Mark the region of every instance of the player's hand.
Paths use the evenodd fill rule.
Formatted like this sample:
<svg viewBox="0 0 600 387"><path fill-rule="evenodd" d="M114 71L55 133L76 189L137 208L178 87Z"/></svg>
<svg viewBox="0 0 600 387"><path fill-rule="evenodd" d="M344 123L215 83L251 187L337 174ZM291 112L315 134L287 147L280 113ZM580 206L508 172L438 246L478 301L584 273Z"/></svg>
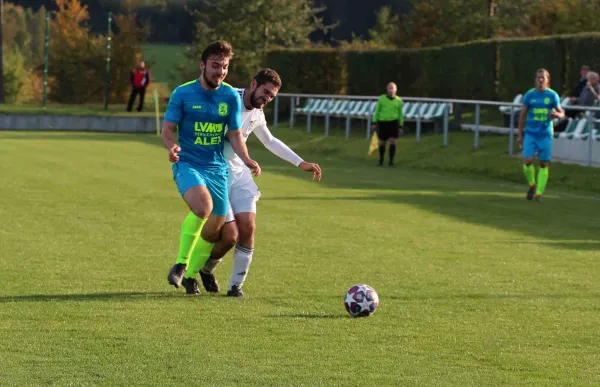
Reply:
<svg viewBox="0 0 600 387"><path fill-rule="evenodd" d="M176 144L169 149L169 161L173 163L174 163L180 160L178 154L181 150L181 148Z"/></svg>
<svg viewBox="0 0 600 387"><path fill-rule="evenodd" d="M257 162L251 159L246 159L245 161L244 159L244 163L251 171L253 176L257 177L259 176L261 172L261 168Z"/></svg>
<svg viewBox="0 0 600 387"><path fill-rule="evenodd" d="M317 164L312 163L308 163L303 161L299 164L299 168L303 169L303 170L308 172L312 172L312 179L314 180L321 181L322 173L320 166Z"/></svg>
<svg viewBox="0 0 600 387"><path fill-rule="evenodd" d="M372 124L371 126L371 130L374 131L376 130L377 126L376 124Z"/></svg>
<svg viewBox="0 0 600 387"><path fill-rule="evenodd" d="M554 119L558 118L562 118L562 115L555 109L554 108L551 112L550 117Z"/></svg>
<svg viewBox="0 0 600 387"><path fill-rule="evenodd" d="M400 137L404 135L404 132L402 127L400 127L398 132L399 136Z"/></svg>
<svg viewBox="0 0 600 387"><path fill-rule="evenodd" d="M517 142L519 149L522 149L523 140L522 135L519 134L517 138Z"/></svg>

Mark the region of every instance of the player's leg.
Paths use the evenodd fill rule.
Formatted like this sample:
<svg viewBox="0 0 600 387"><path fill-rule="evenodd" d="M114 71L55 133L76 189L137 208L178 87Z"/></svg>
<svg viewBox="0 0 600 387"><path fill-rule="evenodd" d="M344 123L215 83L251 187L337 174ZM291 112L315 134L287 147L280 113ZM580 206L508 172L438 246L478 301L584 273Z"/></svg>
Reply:
<svg viewBox="0 0 600 387"><path fill-rule="evenodd" d="M230 192L231 196L230 201L232 210L235 217L238 234L237 243L233 255L233 266L227 294L228 296L239 297L243 296L241 288L247 276L253 255L254 243L254 235L256 224L257 201L259 200L261 194L249 171L245 169L245 172L235 177L235 182L230 188Z"/></svg>
<svg viewBox="0 0 600 387"><path fill-rule="evenodd" d="M385 122L379 122L378 125L379 148L379 153L380 157L379 162L379 166L383 166L385 155L387 142L389 138L389 132L387 126Z"/></svg>
<svg viewBox="0 0 600 387"><path fill-rule="evenodd" d="M249 198L248 202L250 207L248 212L241 212L236 214L236 224L238 228L238 241L234 251L232 272L228 288L227 296L234 297L243 297L244 295L241 289L245 281L249 271L250 265L252 261L254 248L254 238L256 227L256 198Z"/></svg>
<svg viewBox="0 0 600 387"><path fill-rule="evenodd" d="M139 101L138 108L137 106L137 111L140 112L143 110L144 102L145 97L146 89L145 87L142 87L139 91L140 96Z"/></svg>
<svg viewBox="0 0 600 387"><path fill-rule="evenodd" d="M127 110L129 112L131 112L137 95L137 88L133 87L128 101Z"/></svg>
<svg viewBox="0 0 600 387"><path fill-rule="evenodd" d="M187 267L188 261L192 251L200 235L201 230L209 215L212 209L212 199L206 185L205 179L193 167L188 164L182 162L173 164L173 177L180 193L191 211L186 217L181 228L179 252L175 265L171 269L168 275L168 282L172 285L176 287L180 286Z"/></svg>
<svg viewBox="0 0 600 387"><path fill-rule="evenodd" d="M208 259L215 244L220 238L221 231L225 223L228 207L227 175L219 175L207 172L203 172L206 182L207 189L210 193L212 201L212 211L202 229L199 237L191 253L189 263L185 274L182 283L188 294L199 294L198 284L196 278L196 276Z"/></svg>
<svg viewBox="0 0 600 387"><path fill-rule="evenodd" d="M527 197L526 195L527 200L532 200L534 196L536 188L534 158L536 150L536 145L533 136L525 134L523 140L523 169L529 189L528 187Z"/></svg>
<svg viewBox="0 0 600 387"><path fill-rule="evenodd" d="M549 165L552 155L552 143L553 139L552 135L547 137L538 139L538 156L540 163L537 181L538 179L535 195L535 200L540 201L543 194L547 184L549 176Z"/></svg>
<svg viewBox="0 0 600 387"><path fill-rule="evenodd" d="M232 211L227 217L226 222L221 231L220 239L215 244L208 259L200 271L200 275L204 288L209 292L218 293L220 289L218 282L214 276L214 272L216 268L221 262L226 253L234 247L237 241L238 232Z"/></svg>

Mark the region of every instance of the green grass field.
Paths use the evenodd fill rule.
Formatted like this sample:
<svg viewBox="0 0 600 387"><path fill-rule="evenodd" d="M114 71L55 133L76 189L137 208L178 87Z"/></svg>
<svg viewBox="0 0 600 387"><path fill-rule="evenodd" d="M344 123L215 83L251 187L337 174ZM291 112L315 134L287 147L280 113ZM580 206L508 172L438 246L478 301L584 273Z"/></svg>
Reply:
<svg viewBox="0 0 600 387"><path fill-rule="evenodd" d="M251 154L262 164L265 173L256 180L261 189L255 257L245 288L246 300L215 296L188 297L167 285L166 275L177 253L179 227L187 211L175 188L165 152L156 136L83 133L34 133L0 132L1 245L0 344L0 386L75 385L263 385L576 386L600 385L600 284L600 250L598 180L596 171L573 166L553 166L546 200L541 204L525 201L518 160L502 155L507 138L483 137L480 153L469 152L471 136L452 134L450 147L442 150L440 137L426 137L418 148L410 137L400 141L398 169L380 169L364 156L367 142L303 134L280 126L274 133L324 168L321 184L265 151L254 139L250 142ZM343 308L344 292L355 283L368 283L379 292L380 309L368 319L350 319ZM222 284L227 282L231 265L231 255L217 273ZM570 177L564 185L554 175Z"/></svg>

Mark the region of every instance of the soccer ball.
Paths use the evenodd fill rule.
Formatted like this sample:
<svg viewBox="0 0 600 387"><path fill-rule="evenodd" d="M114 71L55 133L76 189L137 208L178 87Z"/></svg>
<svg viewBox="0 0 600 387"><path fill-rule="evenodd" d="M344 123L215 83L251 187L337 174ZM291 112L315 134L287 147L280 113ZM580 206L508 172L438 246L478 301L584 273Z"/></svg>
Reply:
<svg viewBox="0 0 600 387"><path fill-rule="evenodd" d="M379 300L378 295L373 288L365 284L359 284L351 287L346 294L344 304L347 311L351 317L367 317L375 312L379 305Z"/></svg>

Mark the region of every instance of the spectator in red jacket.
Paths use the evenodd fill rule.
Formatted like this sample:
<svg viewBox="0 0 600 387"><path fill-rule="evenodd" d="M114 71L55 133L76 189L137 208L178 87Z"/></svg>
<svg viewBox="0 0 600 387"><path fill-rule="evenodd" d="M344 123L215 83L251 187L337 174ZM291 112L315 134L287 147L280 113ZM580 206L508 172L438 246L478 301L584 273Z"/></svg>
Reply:
<svg viewBox="0 0 600 387"><path fill-rule="evenodd" d="M150 73L145 67L145 61L140 61L137 67L132 70L130 80L132 86L132 90L127 107L127 111L131 113L134 102L138 93L140 97L139 103L137 109L138 112L141 112L143 108L145 93L147 88L151 81Z"/></svg>

